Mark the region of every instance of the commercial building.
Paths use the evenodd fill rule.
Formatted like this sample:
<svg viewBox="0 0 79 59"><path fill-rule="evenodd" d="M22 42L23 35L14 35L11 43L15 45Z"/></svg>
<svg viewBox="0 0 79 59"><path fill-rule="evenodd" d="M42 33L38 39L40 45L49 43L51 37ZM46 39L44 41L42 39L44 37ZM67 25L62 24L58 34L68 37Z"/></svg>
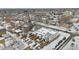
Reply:
<svg viewBox="0 0 79 59"><path fill-rule="evenodd" d="M77 39L79 39L78 35L79 37L79 9L73 8L69 9L65 8L61 9L63 8L54 9L56 8L52 9L5 9L7 10L3 9L0 9L0 49L3 50L78 50L79 48L79 40Z"/></svg>

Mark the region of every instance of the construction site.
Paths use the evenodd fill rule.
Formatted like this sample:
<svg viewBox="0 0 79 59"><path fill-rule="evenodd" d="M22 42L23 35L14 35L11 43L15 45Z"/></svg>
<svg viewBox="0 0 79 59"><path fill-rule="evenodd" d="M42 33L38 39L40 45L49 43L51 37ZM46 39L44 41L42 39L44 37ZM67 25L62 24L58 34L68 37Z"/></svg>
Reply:
<svg viewBox="0 0 79 59"><path fill-rule="evenodd" d="M35 9L8 9L4 8L6 9L0 9L0 50L79 50L79 9L77 8L55 8L47 9L49 8L41 9L43 8Z"/></svg>

